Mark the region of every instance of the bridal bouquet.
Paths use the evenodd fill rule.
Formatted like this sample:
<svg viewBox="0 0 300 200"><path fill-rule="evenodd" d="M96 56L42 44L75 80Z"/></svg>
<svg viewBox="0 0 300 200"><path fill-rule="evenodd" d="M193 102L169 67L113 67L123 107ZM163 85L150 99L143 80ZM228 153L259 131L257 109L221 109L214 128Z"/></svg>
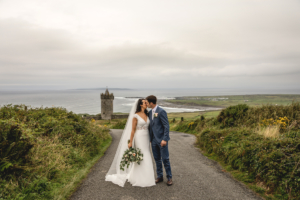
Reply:
<svg viewBox="0 0 300 200"><path fill-rule="evenodd" d="M124 171L124 168L127 164L127 168L128 168L131 162L136 162L137 164L141 164L140 163L143 159L143 154L142 154L140 149L138 148L133 148L131 147L125 151L121 161L120 164L120 169Z"/></svg>

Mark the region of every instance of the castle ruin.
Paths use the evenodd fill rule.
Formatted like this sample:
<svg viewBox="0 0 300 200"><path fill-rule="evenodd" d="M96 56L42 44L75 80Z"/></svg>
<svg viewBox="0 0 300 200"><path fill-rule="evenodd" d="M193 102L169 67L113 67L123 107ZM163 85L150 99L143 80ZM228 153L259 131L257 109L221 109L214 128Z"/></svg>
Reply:
<svg viewBox="0 0 300 200"><path fill-rule="evenodd" d="M113 111L113 103L114 97L113 93L109 93L108 89L106 89L105 93L101 93L101 118L104 119L108 120L112 119Z"/></svg>

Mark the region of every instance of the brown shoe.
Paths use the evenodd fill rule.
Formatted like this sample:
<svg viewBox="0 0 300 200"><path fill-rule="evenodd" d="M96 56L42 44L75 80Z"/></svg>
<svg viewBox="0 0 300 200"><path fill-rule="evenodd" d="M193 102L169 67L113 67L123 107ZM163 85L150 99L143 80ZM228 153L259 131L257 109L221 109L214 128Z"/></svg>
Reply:
<svg viewBox="0 0 300 200"><path fill-rule="evenodd" d="M169 186L173 185L172 179L169 179L167 182L167 186Z"/></svg>
<svg viewBox="0 0 300 200"><path fill-rule="evenodd" d="M157 178L155 182L156 183L163 182L163 178Z"/></svg>

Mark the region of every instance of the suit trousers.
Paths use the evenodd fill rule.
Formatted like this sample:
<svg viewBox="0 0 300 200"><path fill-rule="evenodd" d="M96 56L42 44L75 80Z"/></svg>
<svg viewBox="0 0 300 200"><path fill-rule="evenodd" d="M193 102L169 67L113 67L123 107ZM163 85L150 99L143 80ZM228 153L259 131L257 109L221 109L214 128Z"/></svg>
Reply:
<svg viewBox="0 0 300 200"><path fill-rule="evenodd" d="M161 147L160 143L157 142L155 138L154 137L151 143L153 156L156 163L156 166L157 178L163 178L163 174L162 163L164 164L165 172L166 170L166 175L167 179L171 179L172 178L171 167L169 159L168 142L167 140L167 145L163 147Z"/></svg>

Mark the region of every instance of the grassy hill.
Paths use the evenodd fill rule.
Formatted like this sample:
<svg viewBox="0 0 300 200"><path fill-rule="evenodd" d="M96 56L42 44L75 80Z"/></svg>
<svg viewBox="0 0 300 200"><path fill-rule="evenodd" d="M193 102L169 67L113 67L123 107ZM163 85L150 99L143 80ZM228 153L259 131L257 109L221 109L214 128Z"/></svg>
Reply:
<svg viewBox="0 0 300 200"><path fill-rule="evenodd" d="M85 120L79 116L62 108L37 108L33 109L23 105L7 105L0 108L0 199L67 199L69 195L73 192L78 184L87 174L96 161L101 157L111 141L109 130L106 126L100 126L93 122Z"/></svg>

